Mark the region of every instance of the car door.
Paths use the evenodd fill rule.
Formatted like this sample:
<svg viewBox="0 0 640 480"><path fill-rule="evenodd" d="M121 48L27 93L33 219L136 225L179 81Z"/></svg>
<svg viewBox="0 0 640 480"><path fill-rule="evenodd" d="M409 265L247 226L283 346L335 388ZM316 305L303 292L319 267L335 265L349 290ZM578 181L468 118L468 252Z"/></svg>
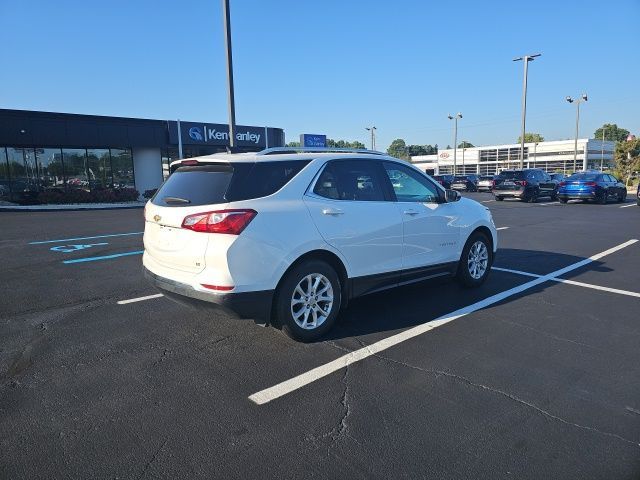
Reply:
<svg viewBox="0 0 640 480"><path fill-rule="evenodd" d="M610 187L609 188L611 196L617 199L617 198L623 194L622 189L622 185L617 179L617 178L612 175L607 175L609 182Z"/></svg>
<svg viewBox="0 0 640 480"><path fill-rule="evenodd" d="M402 281L408 282L436 274L450 268L450 263L459 261L457 253L460 239L460 228L456 226L457 213L455 203L445 203L443 192L425 176L411 167L396 162L386 161L384 166L396 200L397 211L403 217L404 235L402 265L404 271Z"/></svg>
<svg viewBox="0 0 640 480"><path fill-rule="evenodd" d="M305 195L304 201L318 230L325 241L339 251L346 259L352 280L353 295L359 295L398 283L402 266L403 224L402 217L392 199L386 184L386 174L380 162L364 159L330 160L322 169L320 173Z"/></svg>
<svg viewBox="0 0 640 480"><path fill-rule="evenodd" d="M556 188L556 184L551 178L549 174L543 171L536 171L536 176L539 183L540 194L541 196L546 195L554 195Z"/></svg>

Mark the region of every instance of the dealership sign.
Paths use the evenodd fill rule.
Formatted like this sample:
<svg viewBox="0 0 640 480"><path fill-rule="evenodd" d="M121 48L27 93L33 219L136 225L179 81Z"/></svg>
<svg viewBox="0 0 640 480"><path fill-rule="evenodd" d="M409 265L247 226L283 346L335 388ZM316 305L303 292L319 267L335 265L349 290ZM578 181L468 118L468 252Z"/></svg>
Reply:
<svg viewBox="0 0 640 480"><path fill-rule="evenodd" d="M189 122L180 122L181 138L183 144L202 145L229 145L229 130L228 125L222 124L205 124ZM251 147L259 147L264 148L266 144L265 133L265 127L260 127L244 126L236 125L236 143L238 146ZM169 142L176 145L178 141L177 122L169 122Z"/></svg>
<svg viewBox="0 0 640 480"><path fill-rule="evenodd" d="M449 157L450 156L449 153L445 152L439 154L440 158L445 159Z"/></svg>
<svg viewBox="0 0 640 480"><path fill-rule="evenodd" d="M300 145L303 147L326 147L326 135L310 134L300 134Z"/></svg>

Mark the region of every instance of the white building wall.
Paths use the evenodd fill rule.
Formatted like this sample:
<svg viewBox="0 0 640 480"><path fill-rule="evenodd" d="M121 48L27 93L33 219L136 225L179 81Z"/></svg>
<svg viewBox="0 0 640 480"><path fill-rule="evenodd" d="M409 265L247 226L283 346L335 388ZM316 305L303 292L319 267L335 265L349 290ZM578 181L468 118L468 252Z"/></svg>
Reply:
<svg viewBox="0 0 640 480"><path fill-rule="evenodd" d="M136 189L142 194L147 190L159 187L163 180L162 174L161 155L160 149L144 148L134 148L132 153L133 157L135 180Z"/></svg>
<svg viewBox="0 0 640 480"><path fill-rule="evenodd" d="M462 149L457 149L457 173L481 173L493 173L508 168L518 168L520 144L505 144L476 147L465 149L463 170ZM526 151L524 162L524 168L540 168L550 171L560 170L573 171L574 140L562 140L536 143L525 143ZM600 168L601 162L606 169L613 161L614 142L596 140L592 139L578 139L578 153L576 159L576 170ZM414 156L410 159L417 167L426 170L434 170L436 174L441 173L453 173L453 149L445 149L439 151L437 155ZM505 150L511 152L506 158L499 160L480 161L480 151L500 151L504 154ZM604 145L604 155L601 154Z"/></svg>

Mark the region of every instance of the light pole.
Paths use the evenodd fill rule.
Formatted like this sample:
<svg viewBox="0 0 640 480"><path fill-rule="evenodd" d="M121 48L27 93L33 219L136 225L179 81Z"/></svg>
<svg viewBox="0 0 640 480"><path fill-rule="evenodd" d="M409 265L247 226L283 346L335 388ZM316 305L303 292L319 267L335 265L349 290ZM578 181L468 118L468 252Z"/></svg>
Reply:
<svg viewBox="0 0 640 480"><path fill-rule="evenodd" d="M520 163L520 169L523 169L524 151L525 135L526 113L527 82L528 76L528 63L541 55L540 53L531 55L527 55L513 59L513 61L518 61L522 60L524 64L523 92L522 97L522 107L521 130Z"/></svg>
<svg viewBox="0 0 640 480"><path fill-rule="evenodd" d="M601 173L603 170L604 154L604 150L605 132L606 128L607 127L603 126L602 138L601 151L601 162L600 169Z"/></svg>
<svg viewBox="0 0 640 480"><path fill-rule="evenodd" d="M577 163L577 144L579 132L580 104L588 100L587 94L583 93L581 97L577 99L574 99L568 95L565 100L569 103L576 103L576 127L574 143L573 171L575 174ZM583 166L586 167L585 165L587 157L585 151Z"/></svg>
<svg viewBox="0 0 640 480"><path fill-rule="evenodd" d="M366 130L371 132L371 150L375 150L375 131L378 129L374 126L370 126L372 127L365 127Z"/></svg>
<svg viewBox="0 0 640 480"><path fill-rule="evenodd" d="M537 148L538 142L534 142L534 164L533 168L536 168L537 158Z"/></svg>
<svg viewBox="0 0 640 480"><path fill-rule="evenodd" d="M453 116L449 114L448 117L449 120L454 120L454 142L453 146L454 150L454 163L453 174L456 175L457 159L457 129L458 119L462 119L462 115L459 111L455 116Z"/></svg>
<svg viewBox="0 0 640 480"><path fill-rule="evenodd" d="M229 127L229 140L230 150L233 151L235 144L235 132L236 128L235 117L235 107L233 77L232 52L230 16L229 0L222 0L224 28L226 52L227 75L228 85L228 105Z"/></svg>

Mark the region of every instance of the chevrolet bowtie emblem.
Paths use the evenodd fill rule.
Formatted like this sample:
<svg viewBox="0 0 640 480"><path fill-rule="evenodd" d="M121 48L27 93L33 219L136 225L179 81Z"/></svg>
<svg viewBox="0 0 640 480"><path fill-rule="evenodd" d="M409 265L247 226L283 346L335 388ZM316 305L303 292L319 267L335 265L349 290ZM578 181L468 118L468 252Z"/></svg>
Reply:
<svg viewBox="0 0 640 480"><path fill-rule="evenodd" d="M155 222L159 222L161 220L161 216L157 215L154 215L153 219Z"/></svg>

